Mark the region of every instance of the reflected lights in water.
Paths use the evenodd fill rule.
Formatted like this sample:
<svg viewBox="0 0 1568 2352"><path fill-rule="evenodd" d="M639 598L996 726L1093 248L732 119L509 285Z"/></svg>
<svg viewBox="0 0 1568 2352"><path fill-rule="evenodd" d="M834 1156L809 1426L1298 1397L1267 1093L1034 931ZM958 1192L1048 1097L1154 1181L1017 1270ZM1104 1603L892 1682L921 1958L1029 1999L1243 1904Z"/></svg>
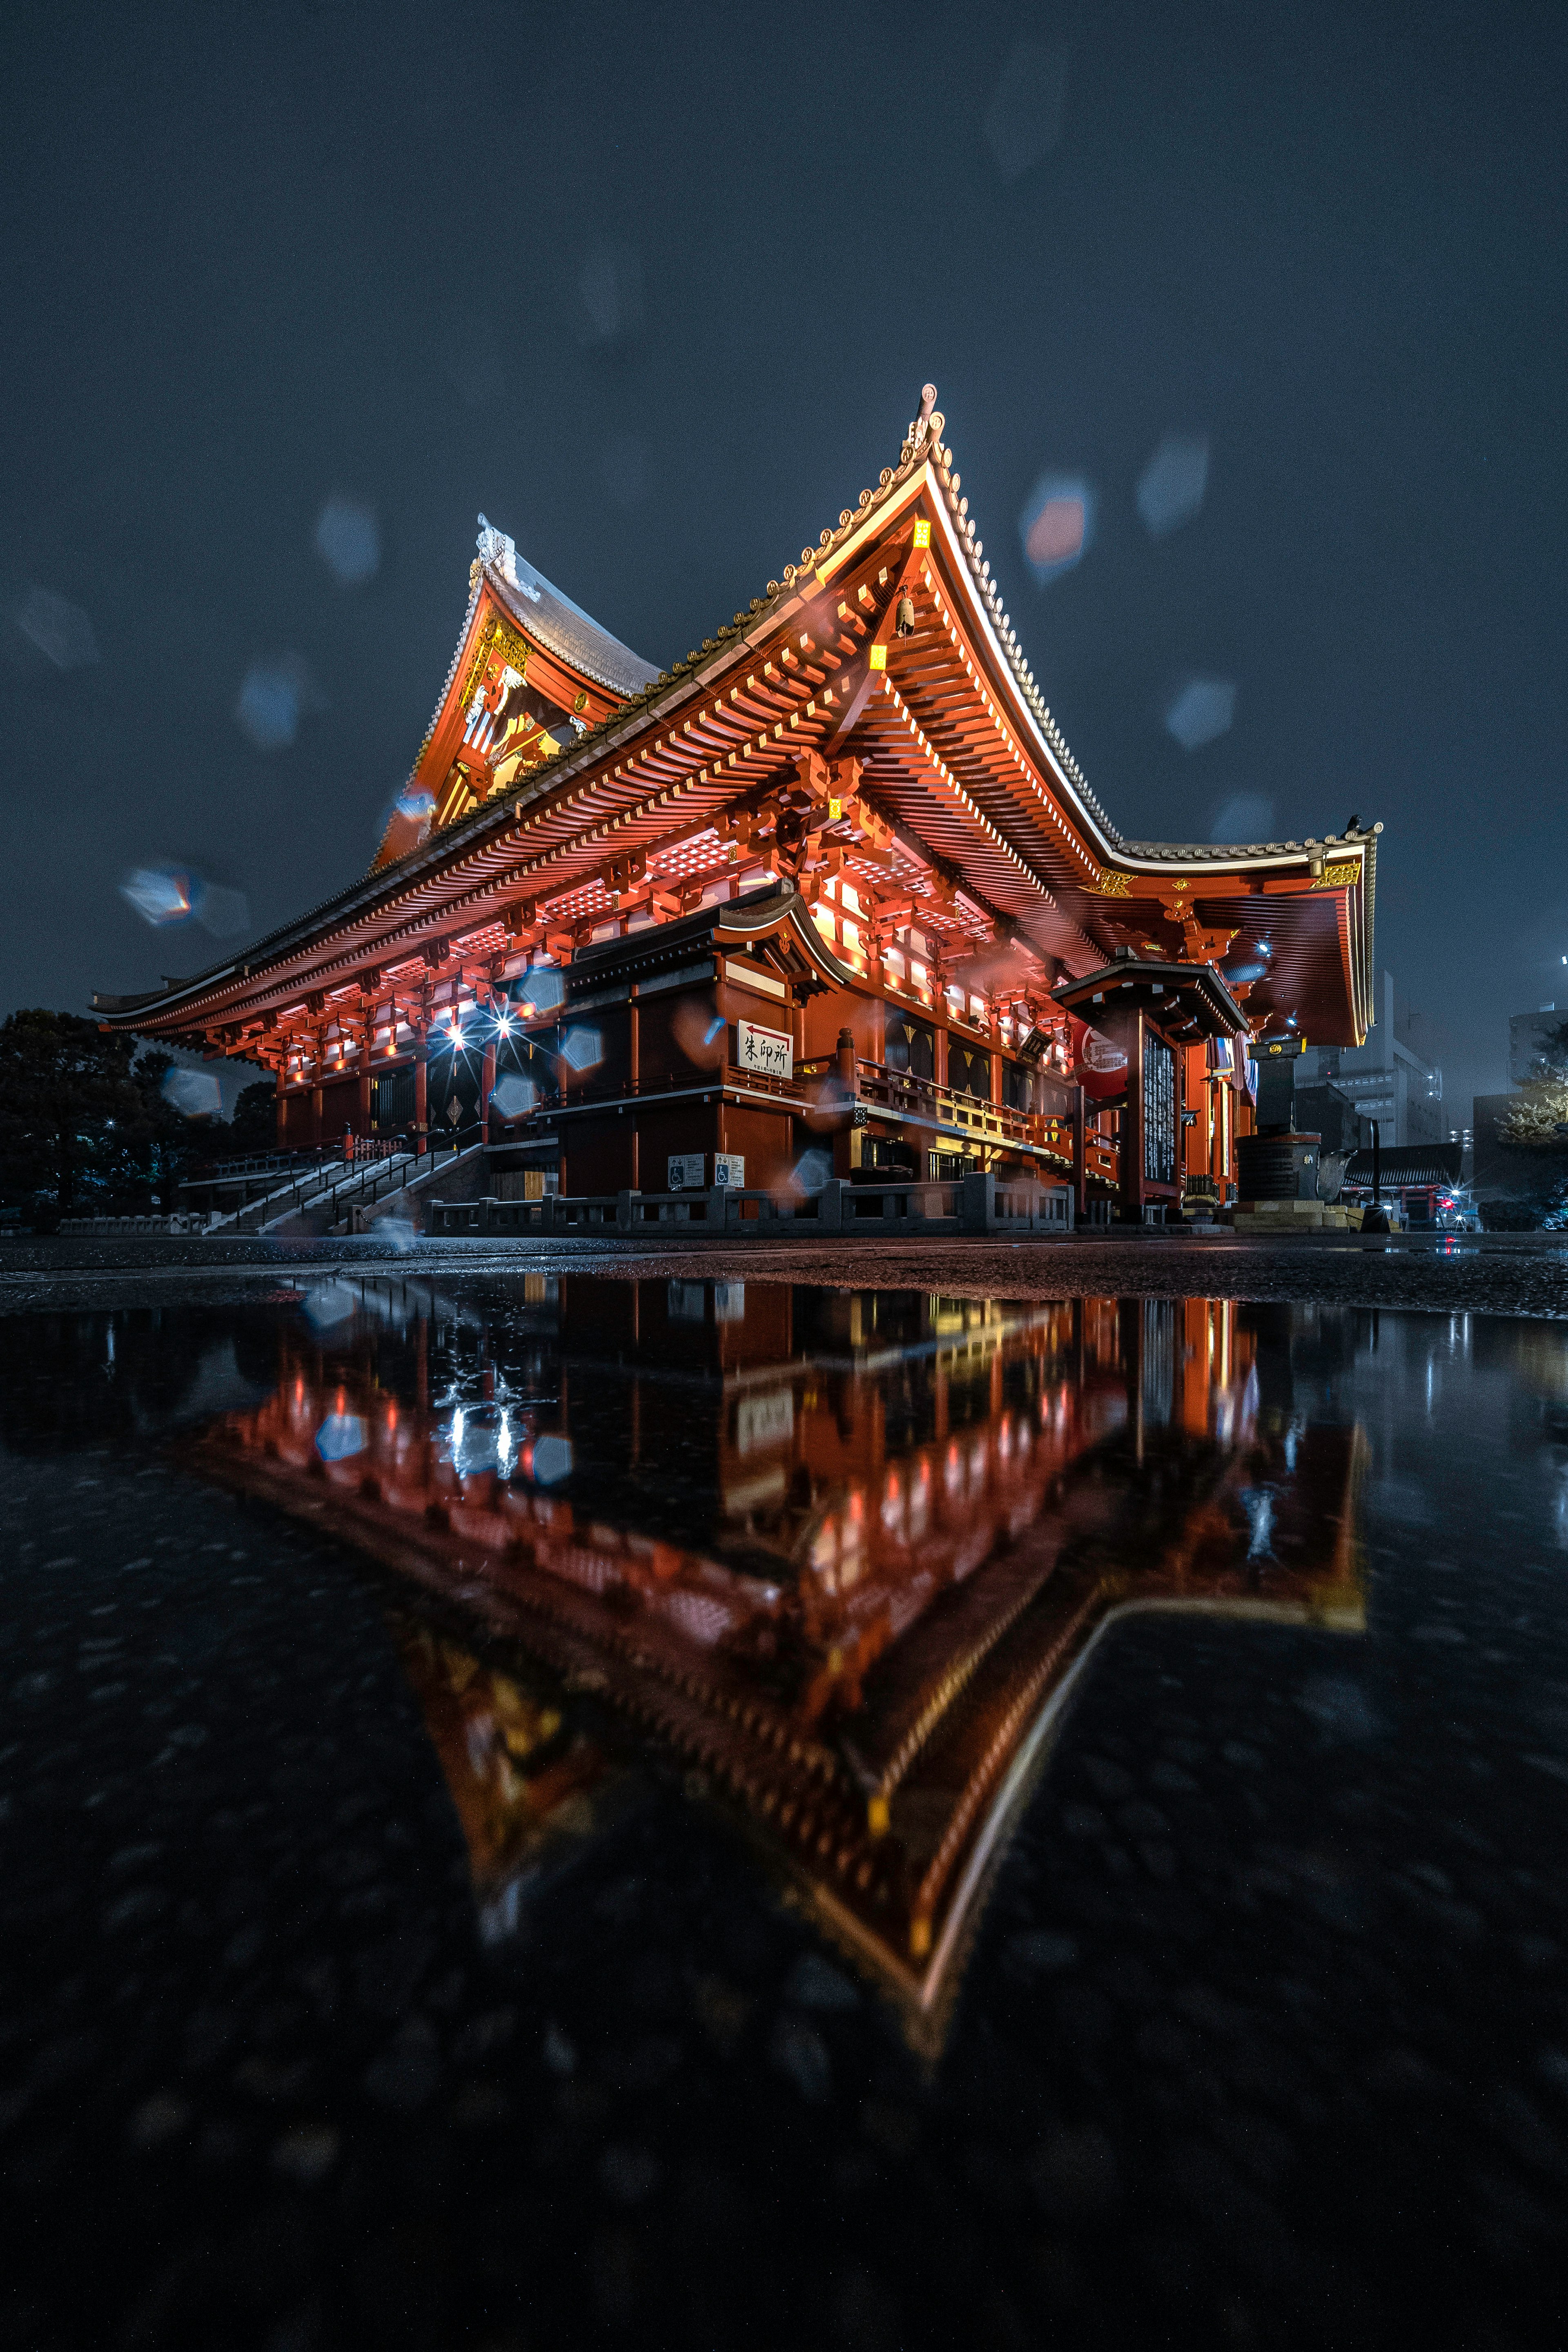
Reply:
<svg viewBox="0 0 1568 2352"><path fill-rule="evenodd" d="M606 1283L530 1276L511 1313L476 1314L413 1282L355 1284L356 1312L322 1317L316 1292L280 1335L278 1385L262 1404L227 1415L200 1441L201 1459L220 1476L330 1524L408 1580L399 1639L464 1824L488 1928L500 1933L542 1858L599 1825L588 1791L624 1787L633 1736L673 1759L762 1836L824 1927L900 2000L915 2039L940 2038L994 1860L1041 1766L1076 1674L1105 1628L1131 1611L1187 1609L1361 1631L1365 1612L1353 1521L1363 1445L1355 1425L1307 1422L1259 1385L1268 1337L1246 1307L1214 1300L1027 1304L688 1281ZM471 1647L421 1622L419 1591L471 1626ZM596 1729L573 1712L584 1691L605 1719Z"/></svg>

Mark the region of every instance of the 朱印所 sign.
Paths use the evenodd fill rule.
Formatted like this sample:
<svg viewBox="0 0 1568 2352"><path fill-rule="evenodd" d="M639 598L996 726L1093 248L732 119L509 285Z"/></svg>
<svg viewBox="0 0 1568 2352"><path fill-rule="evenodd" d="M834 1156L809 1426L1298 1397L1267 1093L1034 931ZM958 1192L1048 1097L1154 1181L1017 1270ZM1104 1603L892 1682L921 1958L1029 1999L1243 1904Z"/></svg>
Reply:
<svg viewBox="0 0 1568 2352"><path fill-rule="evenodd" d="M794 1074L794 1040L790 1034L779 1032L745 1020L737 1023L738 1041L738 1061L741 1067L778 1078L790 1078Z"/></svg>

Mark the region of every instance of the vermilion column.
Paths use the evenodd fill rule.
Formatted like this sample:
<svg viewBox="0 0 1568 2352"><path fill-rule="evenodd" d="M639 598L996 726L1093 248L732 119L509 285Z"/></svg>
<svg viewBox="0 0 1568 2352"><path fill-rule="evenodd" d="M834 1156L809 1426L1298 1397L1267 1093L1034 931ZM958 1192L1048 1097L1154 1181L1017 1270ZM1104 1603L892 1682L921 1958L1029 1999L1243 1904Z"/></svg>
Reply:
<svg viewBox="0 0 1568 2352"><path fill-rule="evenodd" d="M286 1141L286 1094L288 1058L286 1046L278 1062L276 1071L275 1127L275 1142L279 1149L284 1148Z"/></svg>
<svg viewBox="0 0 1568 2352"><path fill-rule="evenodd" d="M428 1112L427 1093L427 1023L422 1018L414 1024L415 1082L415 1106L414 1119L416 1152L422 1154L427 1150Z"/></svg>
<svg viewBox="0 0 1568 2352"><path fill-rule="evenodd" d="M360 1133L368 1137L372 1130L372 1062L374 1032L374 1016L370 1008L366 1006L359 1064L359 1111Z"/></svg>
<svg viewBox="0 0 1568 2352"><path fill-rule="evenodd" d="M1083 1086L1075 1086L1072 1116L1073 1181L1076 1197L1075 1216L1080 1223L1087 1218L1087 1202L1086 1098Z"/></svg>

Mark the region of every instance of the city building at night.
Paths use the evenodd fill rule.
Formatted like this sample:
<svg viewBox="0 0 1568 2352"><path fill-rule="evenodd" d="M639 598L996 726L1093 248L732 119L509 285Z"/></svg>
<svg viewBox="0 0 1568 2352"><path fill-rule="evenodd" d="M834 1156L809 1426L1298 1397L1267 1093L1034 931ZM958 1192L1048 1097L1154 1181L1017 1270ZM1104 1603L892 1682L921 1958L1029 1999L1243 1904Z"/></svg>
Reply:
<svg viewBox="0 0 1568 2352"><path fill-rule="evenodd" d="M95 998L103 1024L266 1066L275 1076L280 1146L339 1145L346 1135L468 1140L473 1185L498 1200L733 1185L805 1194L826 1180L938 1181L978 1171L1074 1188L1079 1210L1142 1223L1235 1192L1235 1146L1255 1120L1247 1063L1259 1041L1291 1034L1354 1052L1373 1023L1375 827L1235 846L1125 838L1089 786L1005 610L930 386L895 461L751 602L685 657L656 672L557 591L484 519L447 683L371 870L362 881L217 967L143 995Z"/></svg>
<svg viewBox="0 0 1568 2352"><path fill-rule="evenodd" d="M1379 976L1375 1023L1366 1039L1356 1048L1344 1050L1327 1040L1311 1039L1317 1054L1303 1056L1304 1063L1315 1059L1318 1076L1343 1095L1370 1132L1371 1121L1377 1120L1383 1143L1399 1148L1440 1143L1449 1133L1443 1110L1442 1071L1417 1049L1412 1034L1416 1017L1397 995L1393 977L1386 970Z"/></svg>

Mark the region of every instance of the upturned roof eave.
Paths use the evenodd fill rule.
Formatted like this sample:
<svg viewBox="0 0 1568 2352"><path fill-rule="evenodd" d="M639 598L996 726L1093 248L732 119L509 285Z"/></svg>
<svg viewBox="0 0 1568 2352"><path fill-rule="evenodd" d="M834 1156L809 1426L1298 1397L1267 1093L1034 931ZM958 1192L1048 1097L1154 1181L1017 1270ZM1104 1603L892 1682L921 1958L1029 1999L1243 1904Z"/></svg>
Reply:
<svg viewBox="0 0 1568 2352"><path fill-rule="evenodd" d="M396 907L415 890L461 871L510 828L654 727L667 724L743 658L773 638L921 503L940 532L942 573L995 690L1038 760L1044 777L1097 856L1116 871L1219 879L1219 873L1283 871L1305 864L1316 844L1192 845L1124 842L1095 800L1032 681L989 574L958 528L955 496L938 470L952 472L939 415L923 438L911 433L896 468L796 566L784 566L783 582L696 655L658 675L599 724L516 787L225 962L167 990L133 1000L97 995L92 1002L109 1026L132 1027L188 1012L236 974L246 982L329 940L333 930ZM1353 993L1369 1014L1374 838L1368 833L1326 840L1323 847L1362 853L1364 896ZM438 719L472 631L483 583L521 628L530 626L483 561L476 569L464 625L436 715ZM1092 886L1039 875L1023 849L997 835L1068 920L1075 919L1058 889L1092 895Z"/></svg>

